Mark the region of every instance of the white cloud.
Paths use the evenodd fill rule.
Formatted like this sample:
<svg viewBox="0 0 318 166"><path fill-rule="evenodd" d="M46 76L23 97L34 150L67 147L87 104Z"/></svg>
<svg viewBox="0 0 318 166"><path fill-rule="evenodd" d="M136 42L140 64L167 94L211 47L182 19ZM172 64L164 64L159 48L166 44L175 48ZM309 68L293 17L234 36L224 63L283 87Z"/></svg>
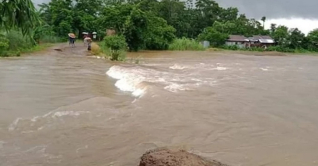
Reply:
<svg viewBox="0 0 318 166"><path fill-rule="evenodd" d="M316 20L309 19L297 18L289 18L291 19L283 18L279 18L277 19L268 19L265 23L265 28L268 29L269 29L271 24L274 23L278 25L284 25L288 27L289 28L296 28L300 29L303 33L307 34L314 29L318 28L318 19Z"/></svg>

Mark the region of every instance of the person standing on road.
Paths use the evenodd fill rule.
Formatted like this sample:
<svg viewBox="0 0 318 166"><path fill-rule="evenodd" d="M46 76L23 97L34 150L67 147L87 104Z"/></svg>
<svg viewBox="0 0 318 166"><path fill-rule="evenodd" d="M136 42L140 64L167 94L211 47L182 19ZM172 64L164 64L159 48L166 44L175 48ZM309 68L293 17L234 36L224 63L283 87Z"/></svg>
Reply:
<svg viewBox="0 0 318 166"><path fill-rule="evenodd" d="M86 36L84 40L85 43L86 41L88 48L89 52L91 50L91 46L92 40L90 37Z"/></svg>
<svg viewBox="0 0 318 166"><path fill-rule="evenodd" d="M69 38L69 44L71 47L75 47L75 39L76 37L74 33L70 33L68 34Z"/></svg>

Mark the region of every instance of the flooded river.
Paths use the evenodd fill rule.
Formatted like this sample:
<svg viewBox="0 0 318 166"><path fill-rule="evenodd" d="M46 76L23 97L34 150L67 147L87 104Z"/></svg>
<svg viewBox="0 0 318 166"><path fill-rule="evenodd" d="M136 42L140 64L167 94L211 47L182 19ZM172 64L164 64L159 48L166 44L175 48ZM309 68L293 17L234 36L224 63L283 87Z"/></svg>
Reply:
<svg viewBox="0 0 318 166"><path fill-rule="evenodd" d="M141 52L130 55L141 59L130 60L140 63L115 63L104 60L84 56L84 48L69 48L61 52L55 51L17 58L0 59L0 166L7 166L89 166L127 166L138 165L140 156L147 150L159 147L180 147L210 159L214 159L232 166L314 166L318 164L318 57L312 56L254 56L229 53L189 52Z"/></svg>

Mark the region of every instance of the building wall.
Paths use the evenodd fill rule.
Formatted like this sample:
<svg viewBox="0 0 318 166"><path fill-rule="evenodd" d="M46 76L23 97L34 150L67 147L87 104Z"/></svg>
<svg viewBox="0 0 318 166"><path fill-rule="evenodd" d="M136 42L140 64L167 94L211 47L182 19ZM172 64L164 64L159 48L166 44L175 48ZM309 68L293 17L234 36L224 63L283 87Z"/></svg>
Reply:
<svg viewBox="0 0 318 166"><path fill-rule="evenodd" d="M228 46L232 46L235 45L240 48L244 48L246 45L246 43L244 42L230 42L228 40L225 44Z"/></svg>

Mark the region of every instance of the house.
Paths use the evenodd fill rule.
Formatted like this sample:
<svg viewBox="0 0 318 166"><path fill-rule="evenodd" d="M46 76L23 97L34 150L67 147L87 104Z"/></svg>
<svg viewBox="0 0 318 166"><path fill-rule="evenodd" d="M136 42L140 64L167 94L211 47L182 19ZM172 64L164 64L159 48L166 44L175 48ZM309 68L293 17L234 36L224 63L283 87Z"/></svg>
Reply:
<svg viewBox="0 0 318 166"><path fill-rule="evenodd" d="M242 35L230 35L228 39L227 39L225 44L228 46L234 46L234 45L240 48L242 48L247 47L245 46L249 43L249 39Z"/></svg>
<svg viewBox="0 0 318 166"><path fill-rule="evenodd" d="M270 36L268 36L255 35L252 37L247 38L249 39L250 43L248 47L262 47L266 48L275 44L274 38L273 40Z"/></svg>

